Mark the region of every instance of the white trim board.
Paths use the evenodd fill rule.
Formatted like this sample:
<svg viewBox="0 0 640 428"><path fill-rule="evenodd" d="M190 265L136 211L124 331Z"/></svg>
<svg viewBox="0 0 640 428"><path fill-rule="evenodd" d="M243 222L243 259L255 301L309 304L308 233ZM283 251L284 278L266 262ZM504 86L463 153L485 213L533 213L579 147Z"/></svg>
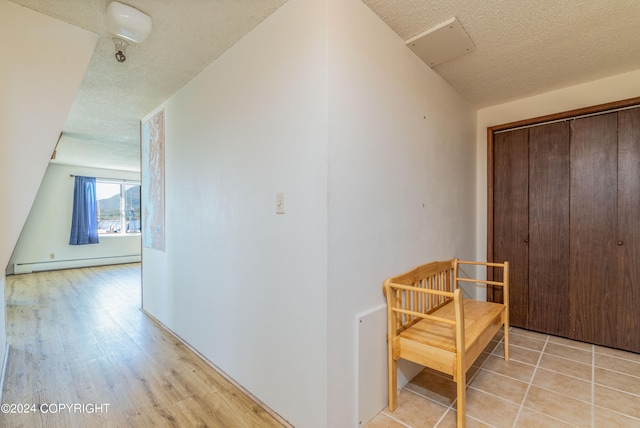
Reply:
<svg viewBox="0 0 640 428"><path fill-rule="evenodd" d="M129 263L136 263L141 261L141 255L129 255L127 256L120 256L82 259L68 260L60 260L45 262L14 264L14 274L22 274L35 272L75 268L98 266L111 265Z"/></svg>
<svg viewBox="0 0 640 428"><path fill-rule="evenodd" d="M357 346L356 363L356 402L358 406L356 414L355 427L362 427L386 407L388 402L387 381L387 350L386 333L387 327L386 304L356 315L355 326Z"/></svg>

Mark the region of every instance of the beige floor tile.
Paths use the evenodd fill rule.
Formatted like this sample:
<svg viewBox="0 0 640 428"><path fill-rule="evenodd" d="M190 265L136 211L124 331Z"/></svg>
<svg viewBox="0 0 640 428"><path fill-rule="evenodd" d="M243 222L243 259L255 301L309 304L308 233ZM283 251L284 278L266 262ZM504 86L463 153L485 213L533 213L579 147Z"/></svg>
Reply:
<svg viewBox="0 0 640 428"><path fill-rule="evenodd" d="M599 346L594 346L596 354L603 354L620 358L633 361L640 363L640 354L630 352L616 349Z"/></svg>
<svg viewBox="0 0 640 428"><path fill-rule="evenodd" d="M599 385L595 385L595 405L620 413L628 415L634 418L640 419L640 396L633 395L619 391Z"/></svg>
<svg viewBox="0 0 640 428"><path fill-rule="evenodd" d="M435 428L457 428L456 413L452 410L450 409L445 415L443 419L437 424ZM469 419L465 422L467 423L467 427L469 427L469 423L468 425Z"/></svg>
<svg viewBox="0 0 640 428"><path fill-rule="evenodd" d="M523 405L528 408L579 427L591 427L591 405L564 395L541 389L535 386L531 386Z"/></svg>
<svg viewBox="0 0 640 428"><path fill-rule="evenodd" d="M369 428L406 428L406 425L399 422L383 413L379 413L376 417L374 417L371 421L364 425L364 427Z"/></svg>
<svg viewBox="0 0 640 428"><path fill-rule="evenodd" d="M537 365L541 352L528 349L516 346L509 346L509 359L511 360L520 362L532 365ZM500 346L493 351L493 354L502 358L504 357L504 350L502 346Z"/></svg>
<svg viewBox="0 0 640 428"><path fill-rule="evenodd" d="M511 360L507 362L503 358L492 355L483 366L483 369L504 375L525 382L530 382L535 368L534 366Z"/></svg>
<svg viewBox="0 0 640 428"><path fill-rule="evenodd" d="M609 387L640 396L640 378L596 367L594 383Z"/></svg>
<svg viewBox="0 0 640 428"><path fill-rule="evenodd" d="M498 340L491 340L487 345L483 351L490 354L495 349L499 346L502 346L500 341Z"/></svg>
<svg viewBox="0 0 640 428"><path fill-rule="evenodd" d="M640 363L616 357L614 357L602 354L596 353L595 356L595 366L632 375L640 378Z"/></svg>
<svg viewBox="0 0 640 428"><path fill-rule="evenodd" d="M437 428L457 428L457 414L454 410L450 410L436 427ZM491 425L486 424L472 417L467 415L465 422L467 428L491 428Z"/></svg>
<svg viewBox="0 0 640 428"><path fill-rule="evenodd" d="M578 362L576 362L544 353L542 357L539 366L543 368L567 375L579 378L584 380L591 381L592 373L592 366Z"/></svg>
<svg viewBox="0 0 640 428"><path fill-rule="evenodd" d="M547 339L548 335L543 333L536 332L515 327L511 327L510 332L511 333L532 338L538 339L544 341Z"/></svg>
<svg viewBox="0 0 640 428"><path fill-rule="evenodd" d="M505 427L526 428L571 426L575 427L640 428L640 355L516 328L510 328L510 362L504 362L501 330L467 373L467 391L466 426L470 428ZM392 414L387 409L368 424L366 428L412 428L425 427L456 428L456 413L455 409L456 387L450 376L426 369L407 385L400 395L399 408Z"/></svg>
<svg viewBox="0 0 640 428"><path fill-rule="evenodd" d="M467 386L471 379L473 379L476 374L480 369L480 365L472 365L469 369L466 374L466 376ZM484 365L484 364L485 363L481 364Z"/></svg>
<svg viewBox="0 0 640 428"><path fill-rule="evenodd" d="M593 353L589 349L589 351L576 348L555 343L548 343L545 349L545 353L551 354L557 356L580 362L587 364L592 364L593 360Z"/></svg>
<svg viewBox="0 0 640 428"><path fill-rule="evenodd" d="M640 427L640 419L633 418L595 406L594 409L594 428L610 428L614 427L619 428L636 428Z"/></svg>
<svg viewBox="0 0 640 428"><path fill-rule="evenodd" d="M530 428L549 428L551 427L556 428L571 427L572 425L546 415L524 407L521 411L516 423L515 427Z"/></svg>
<svg viewBox="0 0 640 428"><path fill-rule="evenodd" d="M400 393L398 399L398 408L392 413L385 409L386 414L403 423L413 428L433 428L447 410L447 407L434 402L415 393L403 389Z"/></svg>
<svg viewBox="0 0 640 428"><path fill-rule="evenodd" d="M546 341L538 339L533 337L516 334L510 334L510 345L514 345L529 349L536 351L542 351L545 345Z"/></svg>
<svg viewBox="0 0 640 428"><path fill-rule="evenodd" d="M590 404L592 395L592 386L591 382L563 375L559 373L550 371L540 367L536 372L532 384L536 386L586 402Z"/></svg>
<svg viewBox="0 0 640 428"><path fill-rule="evenodd" d="M555 343L580 349L587 351L592 351L593 345L589 343L581 342L561 337L553 336L549 336L549 343Z"/></svg>
<svg viewBox="0 0 640 428"><path fill-rule="evenodd" d="M470 387L492 394L517 404L521 404L523 398L527 389L527 383L516 380L515 379L485 370L480 370L471 383Z"/></svg>
<svg viewBox="0 0 640 428"><path fill-rule="evenodd" d="M473 366L481 367L484 364L491 354L491 353L486 352L482 352L475 361L474 360Z"/></svg>
<svg viewBox="0 0 640 428"><path fill-rule="evenodd" d="M448 406L452 404L456 397L456 383L439 374L437 374L429 370L424 370L416 376L405 388L431 399L446 406Z"/></svg>
<svg viewBox="0 0 640 428"><path fill-rule="evenodd" d="M470 388L467 391L467 396L466 411L467 415L492 426L497 427L511 427L518 413L519 406L510 402L481 391Z"/></svg>

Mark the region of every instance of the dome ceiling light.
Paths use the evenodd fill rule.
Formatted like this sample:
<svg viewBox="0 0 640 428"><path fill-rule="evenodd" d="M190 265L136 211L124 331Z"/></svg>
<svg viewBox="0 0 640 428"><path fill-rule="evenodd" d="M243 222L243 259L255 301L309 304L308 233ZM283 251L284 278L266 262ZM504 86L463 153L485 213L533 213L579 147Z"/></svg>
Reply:
<svg viewBox="0 0 640 428"><path fill-rule="evenodd" d="M117 2L111 2L106 9L106 16L107 28L111 35L115 45L115 56L118 62L126 61L125 50L128 45L144 42L148 37L152 28L152 22L149 16L130 6Z"/></svg>

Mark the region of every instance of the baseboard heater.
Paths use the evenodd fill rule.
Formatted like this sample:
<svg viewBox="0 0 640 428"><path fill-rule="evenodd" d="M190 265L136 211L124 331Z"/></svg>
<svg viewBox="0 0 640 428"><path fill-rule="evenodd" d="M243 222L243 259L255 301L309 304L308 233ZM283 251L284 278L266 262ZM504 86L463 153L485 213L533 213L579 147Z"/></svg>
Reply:
<svg viewBox="0 0 640 428"><path fill-rule="evenodd" d="M141 254L133 255L93 258L68 260L60 260L32 263L14 263L14 274L22 274L43 271L66 269L75 268L99 266L128 263L141 262Z"/></svg>

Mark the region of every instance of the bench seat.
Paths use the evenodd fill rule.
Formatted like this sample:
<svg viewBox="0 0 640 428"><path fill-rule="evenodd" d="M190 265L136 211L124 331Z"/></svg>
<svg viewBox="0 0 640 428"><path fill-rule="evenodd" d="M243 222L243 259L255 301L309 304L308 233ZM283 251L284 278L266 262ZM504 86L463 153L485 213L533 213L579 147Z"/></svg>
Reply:
<svg viewBox="0 0 640 428"><path fill-rule="evenodd" d="M416 355L413 361L426 366L434 365L434 356L433 348L438 348L449 353L445 359L445 365L438 370L454 376L453 365L449 364L455 362L456 339L454 326L430 319L423 319L399 334L399 346L402 352L406 348L415 350ZM465 343L465 352L467 357L465 361L466 371L485 347L487 342L487 336L490 341L502 326L502 316L505 305L468 299L463 300ZM431 313L431 315L455 321L455 308L452 301Z"/></svg>

